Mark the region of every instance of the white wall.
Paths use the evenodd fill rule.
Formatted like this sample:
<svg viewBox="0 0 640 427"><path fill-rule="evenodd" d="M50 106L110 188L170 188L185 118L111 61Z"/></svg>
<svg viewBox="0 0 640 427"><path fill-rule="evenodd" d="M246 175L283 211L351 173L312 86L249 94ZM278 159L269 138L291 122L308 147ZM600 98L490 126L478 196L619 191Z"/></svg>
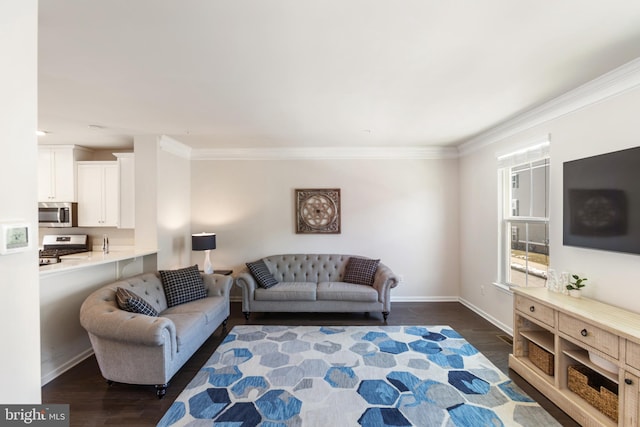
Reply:
<svg viewBox="0 0 640 427"><path fill-rule="evenodd" d="M557 270L580 274L589 278L589 283L584 292L585 296L640 313L637 302L640 292L638 281L640 274L640 255L635 255L562 246L562 162L622 149L640 146L640 123L637 113L640 109L640 89L634 89L524 131L464 156L460 159L461 255L461 297L472 305L502 323L512 327L512 297L490 285L497 277L497 211L498 207L497 190L496 154L503 153L524 142L538 138L547 134L551 134L550 237L550 251L551 267Z"/></svg>
<svg viewBox="0 0 640 427"><path fill-rule="evenodd" d="M512 296L491 285L497 280L498 268L498 183L497 164L494 145L482 150L459 158L460 212L460 298L474 306L495 323L508 331L512 326Z"/></svg>
<svg viewBox="0 0 640 427"><path fill-rule="evenodd" d="M196 160L192 162L192 215L194 232L205 231L217 233L217 249L212 251L213 269L232 268L237 271L244 263L265 256L283 253L337 253L361 255L380 259L405 280L392 293L393 300L431 300L456 298L458 294L458 253L457 159L417 160L344 160ZM294 192L295 188L341 188L342 233L337 235L295 234ZM193 252L193 261L202 264L202 252Z"/></svg>
<svg viewBox="0 0 640 427"><path fill-rule="evenodd" d="M160 150L158 152L157 202L158 238L158 269L172 269L184 267L190 263L191 251L191 164L189 159L167 150L165 144L179 145L178 141L168 141L166 137L162 137Z"/></svg>
<svg viewBox="0 0 640 427"><path fill-rule="evenodd" d="M0 313L0 340L2 347L0 362L0 401L4 404L41 403L40 381L39 292L37 229L37 142L34 132L37 127L37 0L12 0L0 2L0 26L2 33L0 40L0 57L2 61L0 72L0 148L2 163L0 170L0 222L20 220L32 224L32 237L35 243L28 252L0 256L0 290L6 303Z"/></svg>
<svg viewBox="0 0 640 427"><path fill-rule="evenodd" d="M143 135L135 137L134 142L135 172L135 192L136 196L135 205L135 245L139 248L158 248L157 221L157 192L158 158L157 152L160 139L156 136Z"/></svg>
<svg viewBox="0 0 640 427"><path fill-rule="evenodd" d="M136 136L134 140L136 200L135 214L136 218L135 245L139 248L158 248L157 265L154 269L170 269L183 267L189 264L191 255L191 164L188 148L179 142L165 136ZM150 266L146 265L144 271L151 270Z"/></svg>
<svg viewBox="0 0 640 427"><path fill-rule="evenodd" d="M143 272L143 267L146 257L98 265L65 272L51 272L42 274L40 280L40 351L42 386L93 354L93 350L87 332L80 324L79 313L80 308L85 299L94 291L123 277L129 277Z"/></svg>

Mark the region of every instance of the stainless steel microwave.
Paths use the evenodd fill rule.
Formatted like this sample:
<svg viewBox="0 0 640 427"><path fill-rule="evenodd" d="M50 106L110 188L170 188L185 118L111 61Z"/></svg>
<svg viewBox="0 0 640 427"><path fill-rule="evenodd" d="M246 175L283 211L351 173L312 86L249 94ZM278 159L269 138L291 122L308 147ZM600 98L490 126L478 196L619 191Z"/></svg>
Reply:
<svg viewBox="0 0 640 427"><path fill-rule="evenodd" d="M77 203L73 202L39 202L38 207L39 227L77 227Z"/></svg>

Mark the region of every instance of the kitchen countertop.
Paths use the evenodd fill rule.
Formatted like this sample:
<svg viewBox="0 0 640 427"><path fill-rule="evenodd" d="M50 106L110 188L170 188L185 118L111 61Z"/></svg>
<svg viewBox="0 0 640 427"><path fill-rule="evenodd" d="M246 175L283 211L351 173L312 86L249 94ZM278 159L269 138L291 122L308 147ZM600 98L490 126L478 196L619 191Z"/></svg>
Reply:
<svg viewBox="0 0 640 427"><path fill-rule="evenodd" d="M95 251L69 255L60 257L61 262L54 264L39 267L40 276L43 276L54 273L66 272L80 269L102 264L111 263L153 254L157 253L157 249L147 249L131 247L113 247L107 255L100 251Z"/></svg>

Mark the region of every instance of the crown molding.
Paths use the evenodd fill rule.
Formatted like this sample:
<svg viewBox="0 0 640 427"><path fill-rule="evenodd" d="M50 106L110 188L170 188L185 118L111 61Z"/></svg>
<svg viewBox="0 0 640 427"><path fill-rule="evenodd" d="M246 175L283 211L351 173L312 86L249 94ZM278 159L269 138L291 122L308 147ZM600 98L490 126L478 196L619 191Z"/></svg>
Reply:
<svg viewBox="0 0 640 427"><path fill-rule="evenodd" d="M309 160L364 159L445 159L458 157L458 149L454 147L274 147L270 148L245 148L211 149L194 149L191 153L191 160Z"/></svg>
<svg viewBox="0 0 640 427"><path fill-rule="evenodd" d="M113 152L112 155L119 159L122 158L135 158L135 153L133 152Z"/></svg>
<svg viewBox="0 0 640 427"><path fill-rule="evenodd" d="M179 157L187 159L191 159L193 149L190 147L172 138L165 135L161 135L159 139L159 145L160 149L167 152Z"/></svg>
<svg viewBox="0 0 640 427"><path fill-rule="evenodd" d="M39 143L37 144L38 148L59 149L70 149L84 151L89 152L93 152L96 150L95 149L75 144L43 144Z"/></svg>
<svg viewBox="0 0 640 427"><path fill-rule="evenodd" d="M548 121L552 120L636 88L640 86L640 58L636 58L630 62L541 105L502 123L459 145L458 149L461 157L508 137Z"/></svg>
<svg viewBox="0 0 640 427"><path fill-rule="evenodd" d="M490 145L498 141L554 119L558 118L636 88L640 87L640 57L543 104L508 120L478 135L455 147L432 146L412 147L290 147L194 149L166 136L161 136L161 148L176 155L194 160L302 160L322 159L326 160L345 159L448 159L466 155Z"/></svg>

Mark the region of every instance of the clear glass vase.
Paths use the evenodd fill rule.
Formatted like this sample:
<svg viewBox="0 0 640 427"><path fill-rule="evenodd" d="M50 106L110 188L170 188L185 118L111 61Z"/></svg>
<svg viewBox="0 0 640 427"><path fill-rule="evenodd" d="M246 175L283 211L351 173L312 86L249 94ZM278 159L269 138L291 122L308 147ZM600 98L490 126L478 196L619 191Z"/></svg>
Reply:
<svg viewBox="0 0 640 427"><path fill-rule="evenodd" d="M559 292L559 288L558 277L557 272L553 269L549 268L547 272L547 277L546 286L549 291L555 292Z"/></svg>

